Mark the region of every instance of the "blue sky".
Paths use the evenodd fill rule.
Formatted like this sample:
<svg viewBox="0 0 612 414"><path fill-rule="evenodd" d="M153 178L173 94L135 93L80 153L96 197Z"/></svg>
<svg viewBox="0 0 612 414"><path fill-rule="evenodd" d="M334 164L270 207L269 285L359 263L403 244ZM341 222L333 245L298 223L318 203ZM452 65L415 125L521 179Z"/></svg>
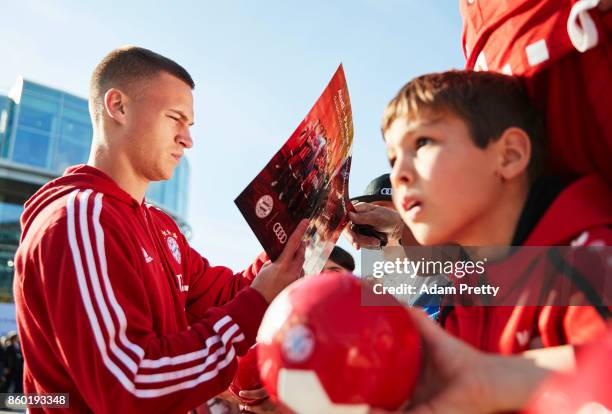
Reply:
<svg viewBox="0 0 612 414"><path fill-rule="evenodd" d="M103 1L82 1L14 0L2 5L3 22L0 26L0 93L6 93L18 75L86 97L90 74L97 63L109 50L127 44L143 46L174 59L189 70L195 81L195 125L191 131L196 145L188 154L191 170L188 219L194 229L193 246L215 264L224 264L236 269L244 267L261 251L261 247L232 201L287 139L318 97L340 62L344 65L352 106L355 132L350 188L351 196L359 195L371 178L389 170L378 126L384 106L404 83L422 73L462 67L464 62L461 52L461 21L456 0L418 1L414 0L292 1Z"/></svg>

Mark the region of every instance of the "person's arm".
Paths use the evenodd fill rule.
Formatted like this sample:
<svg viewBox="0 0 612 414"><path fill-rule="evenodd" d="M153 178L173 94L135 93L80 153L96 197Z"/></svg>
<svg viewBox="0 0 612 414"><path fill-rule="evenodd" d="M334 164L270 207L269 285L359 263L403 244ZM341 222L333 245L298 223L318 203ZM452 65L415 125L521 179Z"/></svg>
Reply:
<svg viewBox="0 0 612 414"><path fill-rule="evenodd" d="M409 408L403 412L414 414L443 414L448 413L463 414L479 414L509 411L522 408L540 383L549 376L550 371L537 366L532 360L519 356L505 357L481 352L444 331L441 327L427 317L421 310L409 309L423 341L424 366ZM381 414L385 412L375 409L372 413Z"/></svg>
<svg viewBox="0 0 612 414"><path fill-rule="evenodd" d="M184 274L188 276L189 290L186 305L186 311L190 323L201 318L210 307L223 305L231 300L242 290L249 287L264 265L270 260L265 253L260 254L250 266L241 272L234 274L232 270L223 266L213 266L185 241L187 248L186 270Z"/></svg>

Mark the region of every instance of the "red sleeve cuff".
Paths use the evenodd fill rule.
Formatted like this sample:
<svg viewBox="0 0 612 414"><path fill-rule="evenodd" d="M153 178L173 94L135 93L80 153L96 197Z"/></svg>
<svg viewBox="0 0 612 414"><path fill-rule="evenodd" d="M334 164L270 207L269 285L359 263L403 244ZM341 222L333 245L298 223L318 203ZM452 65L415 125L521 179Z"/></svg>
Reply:
<svg viewBox="0 0 612 414"><path fill-rule="evenodd" d="M269 259L269 258L265 252L262 252L255 260L251 265L242 272L242 276L248 280L250 284L259 272L263 266Z"/></svg>

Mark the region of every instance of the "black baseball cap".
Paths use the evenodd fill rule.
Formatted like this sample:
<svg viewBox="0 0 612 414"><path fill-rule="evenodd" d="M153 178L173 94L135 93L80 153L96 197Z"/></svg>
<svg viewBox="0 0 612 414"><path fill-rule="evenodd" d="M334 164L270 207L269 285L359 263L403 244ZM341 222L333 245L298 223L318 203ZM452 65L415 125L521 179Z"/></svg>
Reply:
<svg viewBox="0 0 612 414"><path fill-rule="evenodd" d="M392 189L390 179L390 174L384 174L372 180L367 186L362 196L351 198L351 201L365 202L388 201L392 201Z"/></svg>
<svg viewBox="0 0 612 414"><path fill-rule="evenodd" d="M353 258L351 254L339 246L334 246L329 258L331 260L340 266L352 272L355 268L355 263Z"/></svg>

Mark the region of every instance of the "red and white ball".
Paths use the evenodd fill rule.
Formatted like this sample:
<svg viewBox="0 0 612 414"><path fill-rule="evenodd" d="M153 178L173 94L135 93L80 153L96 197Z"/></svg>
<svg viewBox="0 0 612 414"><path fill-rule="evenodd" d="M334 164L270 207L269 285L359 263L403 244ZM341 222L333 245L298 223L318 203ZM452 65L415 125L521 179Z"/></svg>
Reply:
<svg viewBox="0 0 612 414"><path fill-rule="evenodd" d="M372 407L395 410L410 398L418 377L421 365L421 348L419 336L406 309L396 301L397 306L363 306L361 302L361 280L349 274L325 273L318 276L302 279L283 291L271 304L264 317L258 335L258 362L261 378L272 400L284 408L300 414L366 413Z"/></svg>

